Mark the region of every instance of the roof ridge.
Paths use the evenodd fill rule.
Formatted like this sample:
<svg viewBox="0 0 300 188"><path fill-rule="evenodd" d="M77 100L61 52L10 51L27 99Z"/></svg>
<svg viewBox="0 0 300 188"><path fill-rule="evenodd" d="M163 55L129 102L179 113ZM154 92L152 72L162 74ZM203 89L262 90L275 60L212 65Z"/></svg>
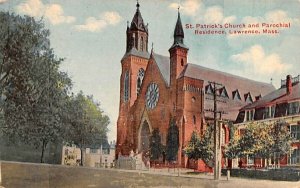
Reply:
<svg viewBox="0 0 300 188"><path fill-rule="evenodd" d="M237 78L242 79L248 81L254 82L267 85L275 87L273 85L273 84L260 81L253 80L245 77L240 76L230 73L214 69L210 68L200 65L191 63L187 63L188 66L196 66L198 68L203 68L214 72L218 72L223 74L226 75Z"/></svg>

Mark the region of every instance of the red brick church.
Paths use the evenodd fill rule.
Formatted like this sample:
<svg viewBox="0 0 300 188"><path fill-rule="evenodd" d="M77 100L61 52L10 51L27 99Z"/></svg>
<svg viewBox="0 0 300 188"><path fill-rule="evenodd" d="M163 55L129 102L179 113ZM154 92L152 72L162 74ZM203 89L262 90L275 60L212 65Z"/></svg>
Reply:
<svg viewBox="0 0 300 188"><path fill-rule="evenodd" d="M183 167L188 167L188 160L182 151L190 139L192 132L196 131L201 134L205 129L213 120L213 113L208 111L213 108L212 86L209 81L213 81L223 84L222 88L218 90L218 94L223 103L218 104L218 110L225 112L220 118L231 122L235 121L240 108L252 102L275 89L271 84L258 82L219 71L200 66L201 60L196 64L188 63L188 53L189 49L184 42L184 33L179 11L173 35L174 40L169 49L169 57L160 55L148 49L148 25L145 25L141 15L139 2L136 6L136 11L130 25L128 24L126 32L126 52L121 60L122 72L120 78L120 92L119 115L117 123L117 137L116 154L129 155L130 151L145 152L149 149L149 140L152 130L158 128L160 133L162 144L166 145L167 134L171 119L174 118L179 129L179 140L178 163ZM222 128L222 145L229 141L229 124L224 124Z"/></svg>

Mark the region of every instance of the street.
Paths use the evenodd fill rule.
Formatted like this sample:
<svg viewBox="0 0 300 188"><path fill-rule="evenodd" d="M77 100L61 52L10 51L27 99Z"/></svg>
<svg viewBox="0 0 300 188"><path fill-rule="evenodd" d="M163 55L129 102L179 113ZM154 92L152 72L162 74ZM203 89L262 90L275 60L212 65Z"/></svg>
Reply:
<svg viewBox="0 0 300 188"><path fill-rule="evenodd" d="M42 188L50 188L54 187L61 188L103 187L107 188L112 187L175 187L187 187L210 188L234 188L236 187L249 188L253 187L258 188L276 188L280 187L289 188L296 188L300 187L300 182L266 181L268 180L253 180L247 179L231 178L228 182L224 176L218 181L214 181L212 175L198 174L200 175L191 175L181 172L180 177L178 177L178 173L173 171L168 172L166 169L158 169L147 171L133 171L127 170L105 169L96 168L76 167L56 165L25 163L10 162L2 161L1 167L2 177L2 186L6 188Z"/></svg>

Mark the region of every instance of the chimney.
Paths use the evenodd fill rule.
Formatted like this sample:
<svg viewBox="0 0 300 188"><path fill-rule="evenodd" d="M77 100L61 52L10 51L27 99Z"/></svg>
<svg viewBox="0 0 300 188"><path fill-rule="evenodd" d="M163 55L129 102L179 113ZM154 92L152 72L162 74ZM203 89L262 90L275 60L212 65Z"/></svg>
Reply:
<svg viewBox="0 0 300 188"><path fill-rule="evenodd" d="M286 82L286 90L287 94L290 94L292 91L292 79L291 75L287 75Z"/></svg>

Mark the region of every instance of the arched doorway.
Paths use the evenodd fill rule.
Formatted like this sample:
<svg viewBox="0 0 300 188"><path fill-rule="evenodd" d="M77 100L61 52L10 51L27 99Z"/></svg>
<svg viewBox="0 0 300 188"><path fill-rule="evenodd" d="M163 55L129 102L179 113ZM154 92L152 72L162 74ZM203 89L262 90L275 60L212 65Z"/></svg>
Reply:
<svg viewBox="0 0 300 188"><path fill-rule="evenodd" d="M139 148L140 152L146 153L149 149L150 137L150 129L149 125L147 121L144 121L140 130L140 139Z"/></svg>

